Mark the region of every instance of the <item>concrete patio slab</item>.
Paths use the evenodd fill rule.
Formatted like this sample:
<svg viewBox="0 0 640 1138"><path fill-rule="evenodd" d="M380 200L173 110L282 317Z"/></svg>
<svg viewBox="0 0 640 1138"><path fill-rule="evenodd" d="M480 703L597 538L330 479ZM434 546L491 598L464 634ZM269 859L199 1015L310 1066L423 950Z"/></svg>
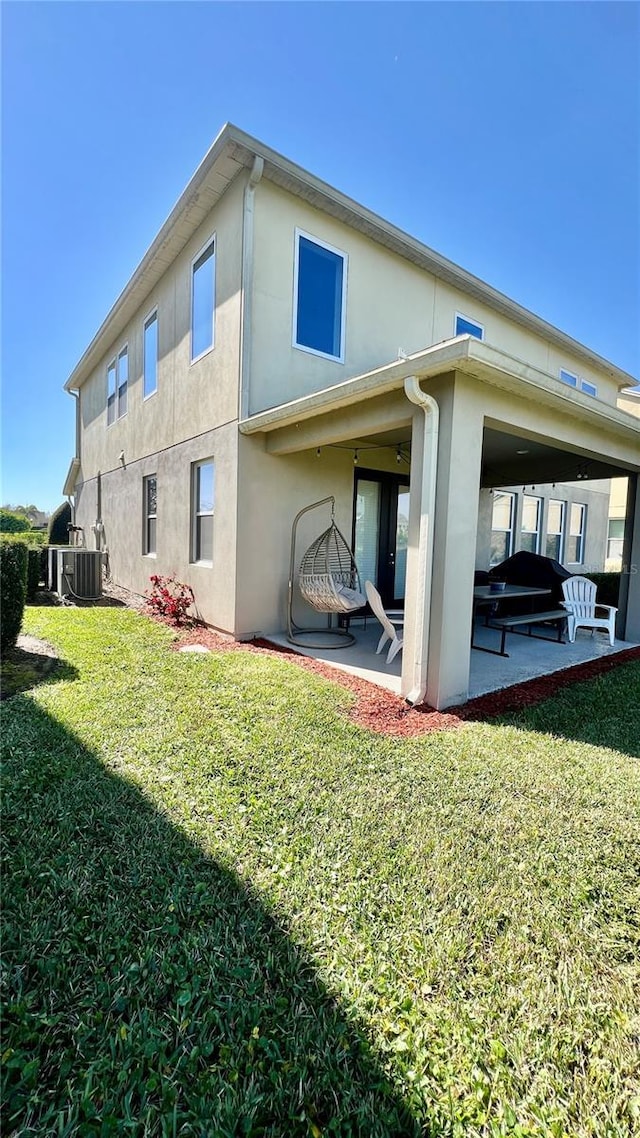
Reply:
<svg viewBox="0 0 640 1138"><path fill-rule="evenodd" d="M507 636L506 650L510 655L503 657L471 649L470 684L469 699L581 664L616 654L638 646L634 643L617 640L612 648L603 633L578 630L575 643L560 643L512 633ZM381 629L370 620L366 627L352 626L351 632L356 636L356 644L345 648L307 648L291 644L284 633L271 635L268 639L275 645L285 647L368 681L400 695L401 654L388 666L385 661L385 653L375 655ZM475 642L483 646L498 649L500 644L499 630L484 627L484 623L477 623L474 635Z"/></svg>

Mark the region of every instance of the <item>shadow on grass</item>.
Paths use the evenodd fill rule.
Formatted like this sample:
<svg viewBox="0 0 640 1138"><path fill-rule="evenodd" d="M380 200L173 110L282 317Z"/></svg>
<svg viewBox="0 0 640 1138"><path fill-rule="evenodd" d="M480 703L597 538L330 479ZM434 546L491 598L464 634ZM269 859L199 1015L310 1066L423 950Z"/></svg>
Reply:
<svg viewBox="0 0 640 1138"><path fill-rule="evenodd" d="M78 675L77 669L65 661L52 654L27 650L16 646L8 651L0 662L0 699L5 700L45 683L76 679Z"/></svg>
<svg viewBox="0 0 640 1138"><path fill-rule="evenodd" d="M208 857L153 807L132 784L107 772L95 754L24 696L4 706L4 737L8 756L3 815L4 882L3 1109L5 1133L120 1134L223 1136L411 1136L421 1132L391 1088L370 1049L322 985L313 968L262 902L232 871Z"/></svg>

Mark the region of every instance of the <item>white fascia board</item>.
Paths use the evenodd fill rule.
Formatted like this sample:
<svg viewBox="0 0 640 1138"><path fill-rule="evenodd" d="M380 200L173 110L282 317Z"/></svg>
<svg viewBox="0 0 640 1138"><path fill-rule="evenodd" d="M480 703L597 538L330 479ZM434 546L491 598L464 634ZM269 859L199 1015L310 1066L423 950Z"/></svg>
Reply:
<svg viewBox="0 0 640 1138"><path fill-rule="evenodd" d="M70 496L74 493L77 478L80 468L80 458L74 457L71 461L63 487L62 492L65 497Z"/></svg>

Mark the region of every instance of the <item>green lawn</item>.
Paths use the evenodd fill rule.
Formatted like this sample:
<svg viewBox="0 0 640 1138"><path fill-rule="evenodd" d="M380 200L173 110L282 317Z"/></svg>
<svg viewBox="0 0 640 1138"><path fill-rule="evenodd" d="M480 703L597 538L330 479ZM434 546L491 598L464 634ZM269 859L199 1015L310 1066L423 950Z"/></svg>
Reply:
<svg viewBox="0 0 640 1138"><path fill-rule="evenodd" d="M630 664L510 719L406 740L373 735L348 721L349 693L280 659L239 652L199 657L169 652L169 631L128 610L27 609L26 630L57 645L68 671L3 704L4 800L3 1134L13 1135L363 1136L526 1136L628 1138L640 1124L637 1044L639 1028L640 666Z"/></svg>

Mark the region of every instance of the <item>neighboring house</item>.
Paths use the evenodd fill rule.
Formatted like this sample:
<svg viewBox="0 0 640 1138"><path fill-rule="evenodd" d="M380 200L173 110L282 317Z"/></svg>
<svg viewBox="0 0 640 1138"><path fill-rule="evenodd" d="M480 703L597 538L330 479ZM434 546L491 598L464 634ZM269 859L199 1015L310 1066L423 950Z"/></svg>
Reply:
<svg viewBox="0 0 640 1138"><path fill-rule="evenodd" d="M631 507L626 560L640 565L639 424L616 404L619 392L634 382L632 377L428 248L233 126L224 128L65 385L77 398L77 447L63 491L74 497L76 516L89 544L108 549L112 576L119 584L143 593L151 573L173 574L192 585L202 618L241 639L284 628L292 519L303 506L333 494L338 524L353 542L362 577L375 580L387 604L405 598L402 691L441 708L467 698L472 594L477 545L488 565L492 523L488 491L511 486L517 541L523 545L522 522L531 521L535 485L629 477ZM640 642L640 576L623 578L620 634ZM540 549L549 551L559 526L548 504L538 518ZM317 511L303 519L300 550L328 524L328 512ZM566 558L568 541L577 552L580 535L571 532L571 509L566 509L558 552Z"/></svg>
<svg viewBox="0 0 640 1138"><path fill-rule="evenodd" d="M608 514L608 525L605 568L608 571L620 571L623 563L623 556L625 524L627 512L628 480L624 478L614 478L610 484L610 498ZM624 390L618 398L618 407L640 419L640 388Z"/></svg>

